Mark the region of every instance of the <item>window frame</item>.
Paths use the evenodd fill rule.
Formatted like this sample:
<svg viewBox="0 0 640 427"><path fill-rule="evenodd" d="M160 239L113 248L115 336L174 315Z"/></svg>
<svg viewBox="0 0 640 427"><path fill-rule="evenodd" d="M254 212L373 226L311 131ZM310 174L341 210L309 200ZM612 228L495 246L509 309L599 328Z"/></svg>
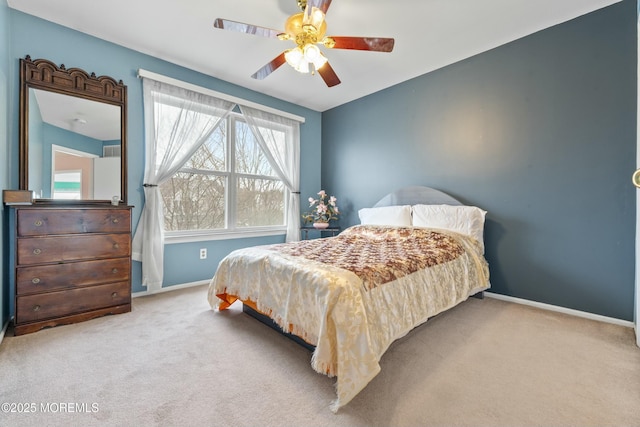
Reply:
<svg viewBox="0 0 640 427"><path fill-rule="evenodd" d="M237 146L236 135L236 122L241 121L251 130L246 120L241 113L233 111L225 118L227 131L226 140L226 155L227 171L204 170L189 168L182 168L177 172L192 173L224 177L226 181L224 198L225 202L225 229L209 229L165 231L164 244L170 244L217 240L285 235L287 230L287 215L290 190L283 184L283 201L284 205L283 214L283 224L275 226L236 227L237 199L237 181L242 178L270 180L283 183L279 177L275 176L256 175L236 172L235 155ZM281 130L287 133L287 128L277 123L271 123L272 129Z"/></svg>

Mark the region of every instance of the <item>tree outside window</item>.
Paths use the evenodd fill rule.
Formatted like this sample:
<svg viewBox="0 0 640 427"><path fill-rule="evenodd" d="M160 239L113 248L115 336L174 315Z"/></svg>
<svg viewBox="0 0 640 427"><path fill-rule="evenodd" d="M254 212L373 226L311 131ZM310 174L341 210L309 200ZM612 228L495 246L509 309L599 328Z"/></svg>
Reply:
<svg viewBox="0 0 640 427"><path fill-rule="evenodd" d="M232 231L255 228L282 228L286 226L286 201L287 191L282 181L278 178L247 124L239 114L231 114L227 118L176 174L160 187L164 204L165 231L178 232L201 230ZM275 124L263 130L281 139L284 150L285 132Z"/></svg>

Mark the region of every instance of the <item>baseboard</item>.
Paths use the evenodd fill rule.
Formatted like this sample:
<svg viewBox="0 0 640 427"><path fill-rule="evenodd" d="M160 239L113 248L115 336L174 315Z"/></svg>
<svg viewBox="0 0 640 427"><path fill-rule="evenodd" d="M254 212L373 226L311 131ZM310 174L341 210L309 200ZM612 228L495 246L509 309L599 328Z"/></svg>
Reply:
<svg viewBox="0 0 640 427"><path fill-rule="evenodd" d="M0 346L2 342L9 325L10 321L10 318L4 325L1 331L0 332Z"/></svg>
<svg viewBox="0 0 640 427"><path fill-rule="evenodd" d="M609 323L630 328L634 328L634 323L630 321L604 316L582 311L567 308L554 305L537 302L519 298L489 292L485 292L485 296L496 299L515 303L551 311L558 312L579 317L602 322Z"/></svg>
<svg viewBox="0 0 640 427"><path fill-rule="evenodd" d="M181 284L164 287L156 291L152 292L148 291L144 291L132 293L132 298L151 295L161 293L183 289L192 287L206 285L211 281L209 280L203 280L199 281Z"/></svg>

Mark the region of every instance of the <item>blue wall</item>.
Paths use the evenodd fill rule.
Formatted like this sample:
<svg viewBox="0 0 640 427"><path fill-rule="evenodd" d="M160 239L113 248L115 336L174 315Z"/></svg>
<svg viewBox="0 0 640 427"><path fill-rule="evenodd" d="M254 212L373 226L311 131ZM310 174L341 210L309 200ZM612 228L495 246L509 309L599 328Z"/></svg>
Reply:
<svg viewBox="0 0 640 427"><path fill-rule="evenodd" d="M18 162L18 151L19 60L28 54L34 59L44 58L67 67L78 67L90 72L123 80L128 89L128 203L135 206L133 224L137 225L143 201L142 189L144 157L142 87L141 80L136 77L138 68L147 70L305 117L306 123L301 125L301 193L306 194L317 192L320 184L321 128L321 114L217 79L63 27L8 8L4 0L0 0L0 31L6 31L2 20L11 21L11 41L0 57L0 83L8 87L8 98L3 98L0 113L7 108L10 121L0 144L10 141L13 150L6 158L3 170ZM284 235L277 238L243 239L166 245L164 286L210 279L222 257L236 247L284 241ZM140 263L134 262L133 273L133 292L142 291ZM8 184L2 188L18 188L18 168L11 166ZM198 254L201 247L208 247L208 260L199 260ZM8 76L1 75L7 68L10 72ZM2 77L8 79L3 84Z"/></svg>
<svg viewBox="0 0 640 427"><path fill-rule="evenodd" d="M468 204L477 205L488 211L485 238L493 292L628 320L633 318L634 268L635 190L629 178L635 169L636 147L636 2L627 0L329 111L323 114L322 186L343 201L342 227L358 223L357 209L370 206L388 192L405 185L428 185L450 193Z"/></svg>
<svg viewBox="0 0 640 427"><path fill-rule="evenodd" d="M14 118L9 107L8 96L10 88L10 81L14 76L11 71L10 50L10 36L11 22L9 18L10 13L5 0L0 0L0 159L5 159L0 168L0 189L9 188L9 180L11 168L8 160L11 156L12 142L8 123ZM6 217L3 204L0 220L0 265L2 273L0 277L0 332L5 325L9 315L8 263L6 259L8 253L7 244L4 239L6 223Z"/></svg>

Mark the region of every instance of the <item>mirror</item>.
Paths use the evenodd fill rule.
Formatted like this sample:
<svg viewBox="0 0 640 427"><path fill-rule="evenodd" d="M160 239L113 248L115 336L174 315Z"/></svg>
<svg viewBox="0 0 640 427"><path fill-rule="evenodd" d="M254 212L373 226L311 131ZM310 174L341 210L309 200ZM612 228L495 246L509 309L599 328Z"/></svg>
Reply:
<svg viewBox="0 0 640 427"><path fill-rule="evenodd" d="M77 68L66 69L63 64L59 67L47 60L41 59L33 61L28 56L20 61L21 75L20 104L20 189L33 191L35 203L111 203L114 196L126 205L127 174L126 151L126 85L106 76L97 77Z"/></svg>

